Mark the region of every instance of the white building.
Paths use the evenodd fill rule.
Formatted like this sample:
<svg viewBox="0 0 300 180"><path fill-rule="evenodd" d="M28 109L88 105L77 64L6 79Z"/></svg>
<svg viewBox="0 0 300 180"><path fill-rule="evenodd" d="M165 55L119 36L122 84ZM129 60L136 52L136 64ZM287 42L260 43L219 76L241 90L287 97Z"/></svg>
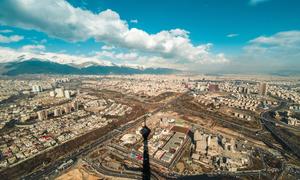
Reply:
<svg viewBox="0 0 300 180"><path fill-rule="evenodd" d="M32 92L37 93L38 92L42 92L42 87L38 85L33 85L32 88Z"/></svg>
<svg viewBox="0 0 300 180"><path fill-rule="evenodd" d="M65 97L64 94L64 89L62 88L57 88L55 89L56 97Z"/></svg>
<svg viewBox="0 0 300 180"><path fill-rule="evenodd" d="M55 97L55 93L56 95L55 91L50 91L49 95L51 96L49 97Z"/></svg>
<svg viewBox="0 0 300 180"><path fill-rule="evenodd" d="M69 90L65 90L64 92L64 96L69 99L70 97L71 99L71 94Z"/></svg>

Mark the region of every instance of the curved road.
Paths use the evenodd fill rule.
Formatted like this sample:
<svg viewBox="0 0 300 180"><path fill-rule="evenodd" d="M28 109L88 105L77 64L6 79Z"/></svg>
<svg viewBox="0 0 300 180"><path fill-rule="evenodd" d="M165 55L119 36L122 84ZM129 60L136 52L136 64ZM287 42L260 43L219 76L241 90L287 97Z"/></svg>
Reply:
<svg viewBox="0 0 300 180"><path fill-rule="evenodd" d="M276 128L276 124L279 124L284 126L285 127L296 129L298 132L299 130L300 129L293 127L289 126L286 124L282 122L278 121L275 121L272 116L271 118L270 112L275 111L286 108L288 105L288 103L284 101L282 101L279 106L276 107L268 111L261 113L261 120L263 124L270 133L275 136L277 141L285 147L286 147L295 155L300 159L300 148L296 145L289 141L289 139L281 135Z"/></svg>

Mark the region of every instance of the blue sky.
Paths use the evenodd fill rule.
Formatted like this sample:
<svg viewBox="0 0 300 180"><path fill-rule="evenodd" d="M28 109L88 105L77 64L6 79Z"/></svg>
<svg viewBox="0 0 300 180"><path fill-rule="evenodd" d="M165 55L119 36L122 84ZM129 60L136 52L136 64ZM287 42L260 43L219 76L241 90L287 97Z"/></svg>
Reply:
<svg viewBox="0 0 300 180"><path fill-rule="evenodd" d="M218 72L239 70L253 72L273 71L282 70L292 70L300 68L299 58L300 42L300 1L296 0L229 0L225 1L215 0L153 0L149 1L137 0L71 0L67 1L61 0L1 0L0 5L0 62L10 61L21 55L27 58L44 58L58 62L79 64L91 60L101 64L107 64L111 63L143 66L168 67L202 72L207 71Z"/></svg>
<svg viewBox="0 0 300 180"><path fill-rule="evenodd" d="M136 24L129 24L133 27L137 27L153 34L163 30L179 28L188 30L191 34L191 38L194 43L206 43L210 42L222 45L242 45L249 40L261 35L271 35L278 32L294 29L300 29L300 1L296 0L271 0L259 3L255 5L251 5L249 0L228 0L224 1L216 0L153 0L149 1L133 0L128 0L122 1L118 0L96 1L90 0L83 1L73 0L69 3L77 7L83 7L94 12L111 9L119 13L122 19L129 21L136 18L139 22ZM237 33L243 35L238 38L230 39L225 36L232 33Z"/></svg>

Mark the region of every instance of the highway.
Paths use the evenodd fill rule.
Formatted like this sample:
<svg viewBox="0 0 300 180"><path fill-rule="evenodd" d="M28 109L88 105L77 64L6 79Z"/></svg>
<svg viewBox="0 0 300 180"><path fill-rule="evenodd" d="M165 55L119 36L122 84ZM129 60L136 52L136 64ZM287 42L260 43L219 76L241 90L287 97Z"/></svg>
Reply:
<svg viewBox="0 0 300 180"><path fill-rule="evenodd" d="M114 170L104 166L102 163L95 164L95 163L87 161L89 165L90 165L97 171L103 174L116 177L121 177L133 179L142 179L142 172L140 171L127 170L120 172ZM159 174L152 170L151 173L151 179L161 179Z"/></svg>
<svg viewBox="0 0 300 180"><path fill-rule="evenodd" d="M286 124L279 121L275 121L270 115L270 112L275 111L286 108L288 104L287 102L282 101L279 106L276 107L268 111L261 113L261 119L262 123L271 134L275 136L277 141L285 147L286 147L295 155L300 159L300 148L296 145L290 142L289 141L286 137L284 137L280 134L276 128L276 123L279 124L283 124L281 125L287 126ZM297 130L299 130L298 128Z"/></svg>
<svg viewBox="0 0 300 180"><path fill-rule="evenodd" d="M94 142L82 149L80 149L67 156L52 163L46 167L42 168L39 170L35 172L25 176L20 179L24 179L27 180L34 179L40 179L47 176L48 174L52 174L61 164L71 159L73 160L78 158L86 153L90 152L93 148L105 142L107 139L112 138L118 133L116 131L112 131L112 132L104 136L103 136L96 141Z"/></svg>
<svg viewBox="0 0 300 180"><path fill-rule="evenodd" d="M281 104L280 105L268 111L266 111L260 114L262 120L263 119L264 121L268 121L269 122L278 124L285 127L286 128L291 129L295 131L300 131L299 127L297 127L291 126L285 123L280 121L276 121L270 116L270 112L274 112L285 108L288 106L288 103L283 101L279 103Z"/></svg>
<svg viewBox="0 0 300 180"><path fill-rule="evenodd" d="M124 172L118 172L107 167L103 166L103 164L101 163L95 164L97 163L90 162L86 160L84 160L98 172L105 175L117 177L121 177L133 179L141 179L141 173L129 172L128 171Z"/></svg>
<svg viewBox="0 0 300 180"><path fill-rule="evenodd" d="M180 107L180 109L186 111L184 112L189 112L193 114L202 116L207 117L220 122L223 123L230 125L233 127L237 128L235 129L240 129L242 131L249 131L250 134L255 133L258 131L262 130L262 126L259 127L261 128L254 128L246 127L242 125L235 123L231 121L226 120L221 116L216 113L205 110L206 111L197 111L190 109L189 109L180 103L180 102L175 105L181 106Z"/></svg>
<svg viewBox="0 0 300 180"><path fill-rule="evenodd" d="M106 167L102 164L101 163L93 162L90 160L86 158L84 158L84 162L85 161L95 169L103 174L112 176L121 177L132 178L141 179L141 171L134 171L136 172L126 170L126 171L121 172L121 173ZM109 145L108 148L113 155L115 153L120 156L121 156L126 159L130 159L133 161L135 161L141 165L142 165L142 161L136 161L136 159L132 158L129 156L130 152L126 149L120 146L116 145ZM174 174L170 175L168 174L162 173L162 171L157 172L157 170L153 169L151 171L151 179L161 179L162 177L166 179L173 179L180 176L178 174ZM159 164L162 166L168 166L168 163L163 162L159 160L153 158L149 160L151 164L154 163ZM135 151L135 154L139 154L142 155L142 153Z"/></svg>
<svg viewBox="0 0 300 180"><path fill-rule="evenodd" d="M185 108L187 107L181 106L181 109L187 112L189 112L195 115L199 116L204 116L212 119L219 122L227 124L233 127L242 131L242 132L247 131L248 131L247 135L253 135L253 138L256 132L261 130L262 128L262 127L258 129L254 128L251 128L245 127L242 125L237 124L233 122L225 120L221 117L216 115L210 114L209 114L205 112L196 111Z"/></svg>
<svg viewBox="0 0 300 180"><path fill-rule="evenodd" d="M268 173L280 172L280 169L274 168L268 168L270 169L254 170L246 170L233 172L227 171L216 171L208 173L197 174L193 175L182 176L178 179L196 179L194 178L201 179L208 179L216 177L225 177L225 179L231 179L230 177L250 176L254 176L252 175L259 176L264 175Z"/></svg>

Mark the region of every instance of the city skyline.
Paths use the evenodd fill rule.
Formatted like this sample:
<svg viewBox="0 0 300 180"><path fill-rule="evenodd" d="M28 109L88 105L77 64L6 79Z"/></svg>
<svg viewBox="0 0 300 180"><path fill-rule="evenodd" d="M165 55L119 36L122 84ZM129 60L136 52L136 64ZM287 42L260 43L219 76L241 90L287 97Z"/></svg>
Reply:
<svg viewBox="0 0 300 180"><path fill-rule="evenodd" d="M218 1L176 1L176 3L170 1L158 2L160 1L143 2L131 0L126 2L112 1L66 1L62 0L48 1L29 1L5 0L0 2L0 62L4 63L22 59L36 58L66 64L79 64L91 62L103 65L120 65L154 67L164 67L202 73L259 73L298 72L300 67L299 57L300 41L299 2L294 0L287 1L279 0L243 0L222 2Z"/></svg>

